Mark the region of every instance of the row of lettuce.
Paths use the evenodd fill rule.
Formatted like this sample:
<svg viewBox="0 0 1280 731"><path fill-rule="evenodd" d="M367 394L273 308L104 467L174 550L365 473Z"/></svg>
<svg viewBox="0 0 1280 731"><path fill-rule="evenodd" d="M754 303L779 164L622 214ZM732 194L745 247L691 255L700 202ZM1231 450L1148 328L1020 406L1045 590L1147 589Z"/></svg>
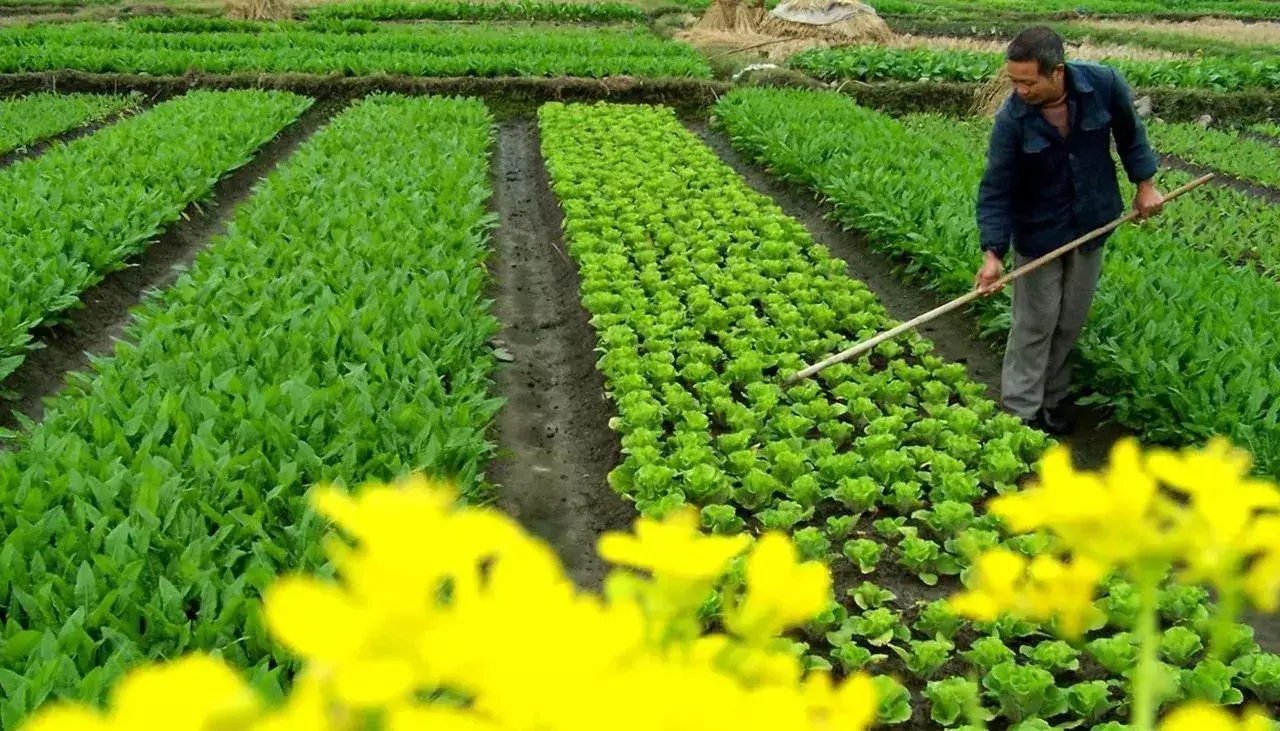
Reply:
<svg viewBox="0 0 1280 731"><path fill-rule="evenodd" d="M795 222L744 183L666 109L548 104L540 112L543 150L555 193L562 203L568 249L580 268L582 299L596 331L605 380L625 458L609 481L645 513L661 513L688 502L699 508L706 529L723 533L777 529L791 532L803 557L828 561L836 578L836 603L795 644L809 666L871 670L881 691L880 722L955 726L965 723L975 702L999 722L1026 729L1082 726L1115 729L1126 715L1125 678L1135 665L1135 640L1125 631L1138 600L1133 585L1112 580L1099 604L1109 617L1076 646L1054 639L1048 627L1008 619L971 624L952 615L939 597L965 577L974 553L1001 544L1027 556L1046 548L1040 535L1014 535L979 507L986 496L1012 490L1031 473L1047 439L997 411L961 365L943 362L925 339L913 335L808 381L782 388L779 379L797 366L891 324L877 300ZM1160 670L1169 680L1165 703L1188 697L1219 703L1280 700L1280 657L1260 652L1247 625L1234 625L1222 658L1207 658L1208 606L1205 590L1169 584L1161 594L1163 638ZM730 95L718 111L729 115L741 101Z"/></svg>
<svg viewBox="0 0 1280 731"><path fill-rule="evenodd" d="M103 24L77 23L37 25L13 28L0 35L0 72L33 72L66 69L106 73L144 73L158 75L181 75L193 70L210 73L304 73L330 75L398 74L420 76L576 76L581 77L632 76L708 78L711 74L706 59L686 44L666 41L641 28L507 27L480 25L388 25L363 33L332 33L286 24L266 25L254 31L149 31L146 24Z"/></svg>
<svg viewBox="0 0 1280 731"><path fill-rule="evenodd" d="M826 81L889 81L985 82L997 76L1003 68L1003 54L996 52L926 48L898 48L869 45L813 49L793 56L788 62L791 67ZM1273 55L1263 59L1229 56L1204 56L1175 60L1153 60L1122 58L1110 58L1105 62L1123 73L1130 83L1140 87L1200 88L1218 91L1234 91L1252 88L1280 89L1280 61Z"/></svg>
<svg viewBox="0 0 1280 731"><path fill-rule="evenodd" d="M257 597L280 571L321 567L326 526L306 505L306 490L324 480L353 485L421 468L458 477L465 497L479 501L489 494L482 473L493 451L485 433L498 407L488 380L494 363L487 341L497 329L484 296L486 283L489 114L478 100L370 97L337 116L266 180L176 284L145 302L112 357L96 360L92 372L76 375L48 409L0 458L0 656L0 725L9 729L46 698L71 695L96 700L124 668L144 658L169 658L194 648L217 651L250 672L258 686L278 691L291 665L266 636ZM206 156L210 140L249 140L277 127L310 101L287 94L202 92L145 113L186 136L186 161ZM179 176L184 168L153 156L158 175ZM138 145L168 145L137 126ZM146 208L145 200L115 201L107 208Z"/></svg>
<svg viewBox="0 0 1280 731"><path fill-rule="evenodd" d="M1169 209L1159 226L1121 230L1108 245L1108 267L1081 348L1093 401L1107 404L1119 419L1155 441L1196 442L1216 433L1228 434L1255 454L1262 469L1272 475L1280 471L1280 403L1270 396L1280 391L1280 346L1270 313L1280 308L1280 291L1274 283L1279 263L1280 213L1265 200L1225 188L1205 188ZM972 211L983 164L987 124L923 117L900 121L860 107L847 97L830 93L740 91L723 98L715 112L735 145L782 176L813 188L833 204L842 222L864 232L873 247L899 258L906 273L947 297L971 288L976 232ZM979 318L989 332L1007 329L1008 299L992 298L979 303ZM1166 187L1186 182L1189 176L1171 171L1160 176Z"/></svg>
<svg viewBox="0 0 1280 731"><path fill-rule="evenodd" d="M122 95L60 94L49 92L0 101L0 155L4 155L88 124L102 120L112 115L135 108L140 103L140 96L135 94Z"/></svg>

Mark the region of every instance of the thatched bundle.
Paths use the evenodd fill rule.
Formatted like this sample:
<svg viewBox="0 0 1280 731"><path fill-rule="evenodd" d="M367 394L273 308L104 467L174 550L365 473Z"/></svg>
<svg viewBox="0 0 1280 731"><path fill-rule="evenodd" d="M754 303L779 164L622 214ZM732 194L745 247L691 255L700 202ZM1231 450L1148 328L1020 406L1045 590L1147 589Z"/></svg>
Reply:
<svg viewBox="0 0 1280 731"><path fill-rule="evenodd" d="M764 18L759 31L771 35L802 38L818 38L833 43L884 43L892 37L892 32L871 6L854 0L791 0L782 3Z"/></svg>
<svg viewBox="0 0 1280 731"><path fill-rule="evenodd" d="M780 38L815 39L834 44L845 44L887 41L892 35L890 29L871 7L855 0L790 0L781 4L771 12L766 11L761 0L715 0L693 29L705 32L727 32L747 36L768 36Z"/></svg>

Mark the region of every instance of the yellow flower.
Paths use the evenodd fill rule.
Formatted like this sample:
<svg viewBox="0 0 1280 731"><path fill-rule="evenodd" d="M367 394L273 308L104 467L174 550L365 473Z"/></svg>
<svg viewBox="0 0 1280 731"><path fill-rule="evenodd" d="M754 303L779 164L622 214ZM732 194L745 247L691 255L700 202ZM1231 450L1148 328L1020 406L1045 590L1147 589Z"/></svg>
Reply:
<svg viewBox="0 0 1280 731"><path fill-rule="evenodd" d="M744 535L730 537L708 536L700 534L698 513L692 507L671 512L663 521L642 518L636 523L635 534L609 533L601 537L598 547L601 556L611 563L648 570L655 576L693 583L710 581L724 573L730 561L747 547L750 539Z"/></svg>
<svg viewBox="0 0 1280 731"><path fill-rule="evenodd" d="M59 703L45 706L21 726L22 731L109 731L113 728L102 715L86 707L76 705Z"/></svg>
<svg viewBox="0 0 1280 731"><path fill-rule="evenodd" d="M949 601L950 610L960 615L980 621L991 621L1006 613L1041 621L1056 618L1063 633L1070 636L1079 636L1099 615L1092 602L1097 584L1106 572L1104 565L1085 557L1076 556L1070 564L1048 555L1040 555L1029 563L1024 558L1005 549L994 549L981 554L975 565L977 584L974 588L953 596Z"/></svg>
<svg viewBox="0 0 1280 731"><path fill-rule="evenodd" d="M1031 615L1040 618L1056 617L1061 632L1070 637L1079 637L1101 614L1093 603L1096 587L1107 571L1102 565L1084 556L1077 556L1069 563L1065 563L1051 556L1039 555L1031 563L1027 573L1029 581L1024 594Z"/></svg>
<svg viewBox="0 0 1280 731"><path fill-rule="evenodd" d="M763 535L747 558L747 593L742 603L728 618L729 626L744 637L771 637L783 630L812 619L824 609L830 600L831 579L827 568L820 562L800 562L796 549L790 539L779 533L771 532Z"/></svg>
<svg viewBox="0 0 1280 731"><path fill-rule="evenodd" d="M870 676L861 672L847 677L838 688L834 688L827 673L816 673L807 678L804 685L804 692L809 714L819 727L846 729L863 729L869 727L876 718L878 703L876 688Z"/></svg>
<svg viewBox="0 0 1280 731"><path fill-rule="evenodd" d="M1280 510L1280 490L1273 484L1248 477L1251 461L1247 452L1235 449L1223 438L1210 441L1203 450L1188 450L1178 453L1162 450L1154 451L1147 459L1149 469L1166 485L1186 495L1190 504L1177 510L1184 540L1182 552L1186 567L1182 578L1189 582L1209 581L1224 588L1236 580L1246 559L1260 548L1252 538L1256 533L1255 524Z"/></svg>
<svg viewBox="0 0 1280 731"><path fill-rule="evenodd" d="M1006 549L1001 548L986 551L975 560L974 573L977 585L950 598L948 603L951 610L957 614L979 621L991 621L1019 605L1018 588L1024 577L1027 563L1025 558Z"/></svg>
<svg viewBox="0 0 1280 731"><path fill-rule="evenodd" d="M1041 529L1050 529L1064 550L1087 555L1107 565L1129 562L1138 557L1169 551L1168 501L1160 497L1155 479L1144 470L1137 441L1126 439L1114 445L1109 469L1104 474L1075 471L1066 447L1056 446L1045 455L1039 484L1028 490L998 497L991 502L990 511L1004 519L1015 533Z"/></svg>
<svg viewBox="0 0 1280 731"><path fill-rule="evenodd" d="M1264 713L1256 709L1249 709L1242 718L1237 720L1231 713L1217 706L1201 701L1185 703L1170 713L1159 725L1159 731L1270 731L1272 725Z"/></svg>
<svg viewBox="0 0 1280 731"><path fill-rule="evenodd" d="M206 655L190 655L177 661L140 667L129 672L110 694L110 706L105 716L80 706L55 704L36 715L24 731L176 731L238 731L258 712L260 704L248 686L220 660Z"/></svg>
<svg viewBox="0 0 1280 731"><path fill-rule="evenodd" d="M391 731L597 731L605 717L612 731L704 731L709 728L862 731L876 716L874 685L860 674L835 687L824 673L807 678L789 642L771 634L814 617L829 600L830 577L821 563L800 563L789 538L767 534L746 559L747 591L736 620L748 622L752 635L707 634L694 601L748 544L749 538L711 538L698 534L696 515L686 513L663 522L641 521L635 536L613 535L602 541L602 549L619 563L652 571L653 578L621 570L608 579L604 597L580 593L564 573L553 551L496 511L455 506L452 489L420 479L348 493L319 489L312 498L345 536L327 545L339 575L333 582L295 576L282 579L267 592L264 612L269 631L306 663L284 703L265 711L244 684L218 661L198 656L133 672L116 689L109 712L102 714L77 706L59 706L39 713L30 726L38 731L358 731L376 717ZM427 700L444 688L466 701Z"/></svg>

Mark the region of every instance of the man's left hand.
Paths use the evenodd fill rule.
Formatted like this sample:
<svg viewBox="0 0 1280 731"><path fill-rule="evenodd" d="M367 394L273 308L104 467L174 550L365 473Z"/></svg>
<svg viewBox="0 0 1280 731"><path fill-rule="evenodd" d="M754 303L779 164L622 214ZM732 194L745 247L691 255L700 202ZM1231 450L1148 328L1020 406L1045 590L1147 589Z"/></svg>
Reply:
<svg viewBox="0 0 1280 731"><path fill-rule="evenodd" d="M1144 220L1160 213L1164 203L1164 196L1155 186L1153 182L1149 180L1139 183L1133 204L1138 220Z"/></svg>

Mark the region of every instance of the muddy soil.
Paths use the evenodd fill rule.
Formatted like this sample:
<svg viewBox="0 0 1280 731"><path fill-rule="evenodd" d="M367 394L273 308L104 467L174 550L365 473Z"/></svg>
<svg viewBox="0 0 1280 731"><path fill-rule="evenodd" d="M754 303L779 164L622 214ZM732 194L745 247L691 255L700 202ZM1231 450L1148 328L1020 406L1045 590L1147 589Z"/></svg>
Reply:
<svg viewBox="0 0 1280 731"><path fill-rule="evenodd" d="M904 321L944 303L937 296L903 280L894 270L894 262L888 257L873 250L857 232L846 231L827 217L835 215L830 205L820 202L808 189L779 181L732 148L727 138L699 123L690 123L690 127L728 164L747 180L753 189L771 197L788 215L803 223L816 240L849 265L849 275L862 281L877 295L891 318ZM984 341L977 338L979 330L976 320L966 312L956 310L921 327L919 331L934 343L939 354L949 360L965 364L972 379L987 386L991 398L999 399L1003 341ZM1104 423L1105 412L1077 406L1077 433L1062 440L1070 446L1077 462L1083 466L1095 467L1104 463L1112 443L1131 432L1117 425Z"/></svg>
<svg viewBox="0 0 1280 731"><path fill-rule="evenodd" d="M492 163L493 207L500 218L489 268L494 281L491 294L502 327L499 346L511 356L497 376L499 394L508 400L497 419L500 453L489 472L499 488L499 506L554 547L574 580L583 588L599 588L608 566L596 556L595 543L602 532L626 529L635 517L634 508L609 489L605 478L619 459L619 443L607 423L613 411L605 399L603 378L595 367L595 334L580 303L577 270L565 251L561 235L561 212L551 191L542 159L536 121L526 118L503 122L498 129L496 152Z"/></svg>
<svg viewBox="0 0 1280 731"><path fill-rule="evenodd" d="M124 268L112 273L80 296L81 307L66 313L58 322L37 328L33 334L41 349L29 352L23 364L0 384L0 390L16 392L17 402L5 405L0 425L11 429L19 424L18 414L37 422L44 416L45 399L61 389L68 372L87 369L91 357L111 354L116 340L122 338L132 319L131 308L173 283L212 239L223 234L236 206L250 196L256 183L269 174L344 105L337 103L318 103L259 150L251 162L228 175L214 187L209 201L189 204L181 218Z"/></svg>

